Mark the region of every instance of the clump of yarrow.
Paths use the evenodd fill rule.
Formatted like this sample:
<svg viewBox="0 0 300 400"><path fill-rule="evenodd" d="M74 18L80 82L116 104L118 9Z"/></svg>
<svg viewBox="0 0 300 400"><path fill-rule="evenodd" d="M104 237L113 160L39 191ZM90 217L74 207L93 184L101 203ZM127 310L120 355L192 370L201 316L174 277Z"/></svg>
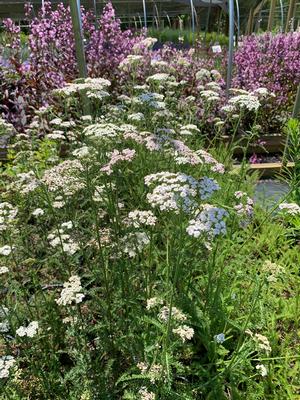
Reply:
<svg viewBox="0 0 300 400"><path fill-rule="evenodd" d="M240 191L238 191L234 193L235 198L240 202L238 204L234 206L234 211L235 209L236 213L240 219L240 225L241 227L245 227L250 224L253 214L253 206L254 204L253 199L250 198L247 193Z"/></svg>
<svg viewBox="0 0 300 400"><path fill-rule="evenodd" d="M73 227L73 223L70 221L61 224L59 229L54 232L49 234L47 237L49 241L51 247L56 248L61 248L61 250L65 253L69 255L72 255L76 253L79 249L80 248L78 244L71 236L70 232L67 231L70 231Z"/></svg>
<svg viewBox="0 0 300 400"><path fill-rule="evenodd" d="M77 160L67 160L45 171L43 177L41 181L47 188L51 192L62 191L65 196L72 196L80 190L85 186L79 176L83 169L82 164Z"/></svg>
<svg viewBox="0 0 300 400"><path fill-rule="evenodd" d="M129 226L134 226L132 227L138 228L141 226L153 226L157 223L157 219L151 210L147 211L134 210L134 211L129 212L128 217L124 219L124 223Z"/></svg>
<svg viewBox="0 0 300 400"><path fill-rule="evenodd" d="M0 231L4 231L10 227L12 225L16 218L18 212L18 208L7 202L4 202L0 203Z"/></svg>
<svg viewBox="0 0 300 400"><path fill-rule="evenodd" d="M9 377L10 369L13 368L16 362L15 358L12 356L4 356L0 357L0 379L4 379Z"/></svg>
<svg viewBox="0 0 300 400"><path fill-rule="evenodd" d="M78 304L82 302L85 296L82 292L83 290L79 276L75 275L74 275L70 277L68 281L63 284L63 288L61 292L60 298L55 300L58 305L62 305L65 306L70 305L74 303Z"/></svg>
<svg viewBox="0 0 300 400"><path fill-rule="evenodd" d="M227 231L226 226L226 218L229 214L225 209L208 204L204 204L196 215L194 219L190 220L186 231L191 237L198 238L203 235L211 239L217 236L225 235Z"/></svg>
<svg viewBox="0 0 300 400"><path fill-rule="evenodd" d="M16 331L16 334L21 337L30 337L30 338L34 337L37 333L39 328L39 324L38 321L33 321L29 323L28 326L23 326L19 327Z"/></svg>
<svg viewBox="0 0 300 400"><path fill-rule="evenodd" d="M157 207L162 211L173 211L178 214L182 210L187 213L191 213L197 206L197 201L210 198L220 187L215 180L207 177L198 180L188 175L182 173L160 172L160 173L148 175L144 179L147 186L153 186L156 184L152 192L147 194L147 199L152 207Z"/></svg>

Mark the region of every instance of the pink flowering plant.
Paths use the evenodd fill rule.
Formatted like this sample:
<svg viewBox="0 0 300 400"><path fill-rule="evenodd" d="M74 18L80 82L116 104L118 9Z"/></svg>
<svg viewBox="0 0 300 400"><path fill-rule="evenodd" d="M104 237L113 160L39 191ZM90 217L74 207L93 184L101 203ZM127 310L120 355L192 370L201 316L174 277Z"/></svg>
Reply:
<svg viewBox="0 0 300 400"><path fill-rule="evenodd" d="M0 70L3 80L3 98L0 105L2 113L19 128L23 128L29 123L27 115L32 116L32 109L48 103L51 98L50 93L52 89L62 87L64 83L75 79L78 75L75 53L75 46L70 9L61 3L54 10L50 1L46 1L36 17L32 17L32 8L29 3L26 7L26 14L29 21L29 38L28 42L29 54L28 60L23 61L20 49L20 30L10 18L3 22L8 36L6 49L9 48L9 65L5 67L0 66ZM83 29L86 44L85 48L88 71L91 77L107 77L113 81L118 81L118 65L132 50L133 46L143 39L144 35L134 36L130 30L122 31L120 26L121 22L115 15L112 4L108 2L99 21L95 22L95 18L90 12L86 12L82 9ZM14 86L18 92L14 95ZM23 99L21 106L19 99ZM10 80L13 74L13 82ZM6 102L6 96L10 97Z"/></svg>
<svg viewBox="0 0 300 400"><path fill-rule="evenodd" d="M185 91L185 83L174 72L156 70L137 83L134 71L126 89L116 97L113 85L107 78L92 78L67 84L52 93L56 101L50 106L37 109L29 129L17 135L10 147L9 161L3 168L0 209L0 388L4 400L29 398L114 399L153 400L254 398L259 394L261 398L285 398L298 390L298 358L299 345L291 326L299 327L292 312L299 302L297 269L300 261L298 247L280 218L253 202L253 179L246 174L246 164L240 170L234 169L230 149L221 148L217 142L205 147L200 123L196 115L197 107ZM240 120L239 116L258 111L261 105L258 94L231 95L226 105L232 121ZM193 79L204 86L199 96L207 111L220 99L218 86L209 73L202 71ZM138 62L139 58L129 57L121 69Z"/></svg>
<svg viewBox="0 0 300 400"><path fill-rule="evenodd" d="M300 32L294 32L286 34L275 34L267 33L260 35L252 35L244 38L241 45L235 53L235 64L236 68L235 83L237 87L252 91L261 87L266 88L274 95L273 101L265 108L265 112L264 129L277 130L282 128L282 120L286 120L289 116L294 102L298 86L300 82Z"/></svg>
<svg viewBox="0 0 300 400"><path fill-rule="evenodd" d="M144 31L134 34L130 30L122 31L120 21L116 16L112 5L109 1L105 6L101 17L97 22L92 12L82 9L82 15L87 67L90 77L108 78L112 84L114 97L134 87L133 83L139 85L156 73L171 73L176 79L173 90L177 84L184 86L179 102L184 108L187 97L189 105L196 108L197 117L201 120L204 133L212 138L219 130L224 116L223 107L226 103L224 76L226 72L220 60L220 55L205 54L198 45L188 50L179 50L166 45L159 50L152 50L156 39L146 37ZM6 49L10 55L7 66L0 68L2 92L1 113L21 131L30 124L35 109L52 103L51 90L75 79L78 73L76 64L75 47L69 8L60 3L55 10L48 1L36 17L32 17L32 9L30 5L25 6L29 22L28 57L24 62L20 44L20 29L9 19L3 22L8 37ZM248 112L239 125L239 134L244 135L256 122L258 134L281 129L291 106L299 80L299 33L294 34L273 36L267 35L245 38L243 44L236 52L234 86L255 95L260 91L260 100L264 103L258 113ZM228 136L234 127L228 119L223 126L222 133ZM267 88L267 94L262 92Z"/></svg>

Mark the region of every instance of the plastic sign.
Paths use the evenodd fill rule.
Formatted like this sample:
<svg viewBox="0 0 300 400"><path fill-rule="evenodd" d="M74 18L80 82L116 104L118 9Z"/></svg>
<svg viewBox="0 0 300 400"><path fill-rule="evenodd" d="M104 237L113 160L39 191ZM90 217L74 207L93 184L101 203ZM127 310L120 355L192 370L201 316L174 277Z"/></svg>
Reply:
<svg viewBox="0 0 300 400"><path fill-rule="evenodd" d="M213 53L222 53L222 49L220 45L213 45L212 48Z"/></svg>

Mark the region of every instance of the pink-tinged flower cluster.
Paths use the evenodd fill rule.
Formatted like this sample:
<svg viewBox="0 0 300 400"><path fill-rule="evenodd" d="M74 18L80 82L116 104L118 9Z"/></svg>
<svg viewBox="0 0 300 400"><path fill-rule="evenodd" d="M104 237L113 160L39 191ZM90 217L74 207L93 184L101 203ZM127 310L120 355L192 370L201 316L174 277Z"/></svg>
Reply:
<svg viewBox="0 0 300 400"><path fill-rule="evenodd" d="M105 173L108 175L112 174L113 170L113 166L118 163L124 161L132 161L135 155L135 150L133 149L124 149L121 151L115 149L110 155L110 159L108 163L101 168L100 171Z"/></svg>

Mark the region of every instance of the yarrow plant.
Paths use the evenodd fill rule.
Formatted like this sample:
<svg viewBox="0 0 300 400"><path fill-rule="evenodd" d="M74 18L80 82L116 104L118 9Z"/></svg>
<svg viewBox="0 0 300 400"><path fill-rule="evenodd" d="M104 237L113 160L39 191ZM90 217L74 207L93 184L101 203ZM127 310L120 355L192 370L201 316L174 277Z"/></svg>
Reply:
<svg viewBox="0 0 300 400"><path fill-rule="evenodd" d="M299 344L291 327L297 327L298 279L299 252L296 236L281 215L285 212L296 213L296 206L283 204L279 213L270 214L252 201L252 178L246 175L246 168L235 170L229 151L204 140L205 127L203 121L214 115L217 133L234 126L233 136L239 130L242 117L255 117L261 110L263 92L231 92L231 102L223 101L220 78L215 71L192 66L193 54L169 55L163 50L164 59L147 59L152 40L146 39L141 45L135 44L124 63L118 56L120 80L130 77L116 96L114 85L106 76L76 81L54 90L55 105L37 110L28 133L18 135L9 148L9 160L3 168L3 179L0 183L0 350L0 389L3 400L64 398L77 399L136 399L147 400L251 398L287 398L299 389L297 357ZM149 75L143 76L143 68L137 55L149 60ZM198 87L187 88L184 75ZM113 15L110 11L107 23L114 27ZM93 40L100 40L95 26ZM108 54L104 45L101 51Z"/></svg>

